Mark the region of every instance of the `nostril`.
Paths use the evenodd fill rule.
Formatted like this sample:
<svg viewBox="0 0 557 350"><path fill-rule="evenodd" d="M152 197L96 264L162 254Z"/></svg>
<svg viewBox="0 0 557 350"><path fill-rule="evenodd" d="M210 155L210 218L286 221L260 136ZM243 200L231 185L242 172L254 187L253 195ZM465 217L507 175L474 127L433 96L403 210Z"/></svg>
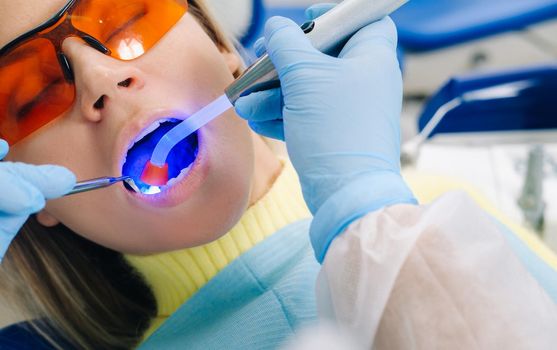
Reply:
<svg viewBox="0 0 557 350"><path fill-rule="evenodd" d="M129 78L125 80L118 83L117 85L121 87L128 87L132 84L133 80L132 78Z"/></svg>
<svg viewBox="0 0 557 350"><path fill-rule="evenodd" d="M99 110L104 108L104 101L106 96L104 95L103 95L93 104L94 109Z"/></svg>

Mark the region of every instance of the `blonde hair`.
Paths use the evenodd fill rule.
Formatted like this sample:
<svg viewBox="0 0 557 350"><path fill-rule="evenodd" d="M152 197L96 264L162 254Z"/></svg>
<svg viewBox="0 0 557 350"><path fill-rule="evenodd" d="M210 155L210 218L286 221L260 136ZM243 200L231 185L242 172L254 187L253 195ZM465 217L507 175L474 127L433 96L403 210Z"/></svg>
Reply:
<svg viewBox="0 0 557 350"><path fill-rule="evenodd" d="M156 315L157 307L153 294L140 275L128 265L121 254L86 240L62 225L51 228L43 227L35 217L30 217L13 242L0 268L0 294L29 320L30 325L55 347L61 349L69 346L84 349L128 349L136 347L140 342L152 319ZM202 0L190 0L188 12L193 15L213 41L220 47L234 53L234 47L216 23Z"/></svg>

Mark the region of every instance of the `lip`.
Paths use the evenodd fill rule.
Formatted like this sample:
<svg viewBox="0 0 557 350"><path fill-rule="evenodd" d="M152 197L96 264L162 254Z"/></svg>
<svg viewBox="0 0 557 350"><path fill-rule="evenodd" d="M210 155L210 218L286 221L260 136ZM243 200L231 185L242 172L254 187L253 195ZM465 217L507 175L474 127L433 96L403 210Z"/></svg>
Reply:
<svg viewBox="0 0 557 350"><path fill-rule="evenodd" d="M183 202L199 187L207 172L208 163L207 160L207 148L204 141L205 135L201 129L197 131L198 135L198 153L189 171L184 177L167 189L159 194L147 195L130 191L123 186L119 186L119 189L125 193L128 199L136 203L163 208L173 207ZM113 163L117 168L115 173L120 174L124 163L124 159L129 147L139 134L157 120L172 118L183 120L186 114L182 111L170 110L161 110L153 112L146 117L140 117L134 122L130 123L123 128L118 138L116 155Z"/></svg>

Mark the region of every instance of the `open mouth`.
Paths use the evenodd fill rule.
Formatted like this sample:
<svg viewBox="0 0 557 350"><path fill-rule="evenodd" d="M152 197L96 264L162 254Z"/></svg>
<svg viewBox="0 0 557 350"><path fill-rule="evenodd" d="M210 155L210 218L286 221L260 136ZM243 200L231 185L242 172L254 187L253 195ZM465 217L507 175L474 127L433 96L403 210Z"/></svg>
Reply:
<svg viewBox="0 0 557 350"><path fill-rule="evenodd" d="M173 119L162 119L155 122L145 129L135 140L130 146L125 159L122 169L122 175L131 177L137 188L133 188L127 183L123 184L130 192L138 192L148 195L156 194L164 191L175 183L186 177L192 166L198 154L198 138L197 131L181 141L172 149L167 158L168 168L168 176L169 180L167 185L160 187L156 186L152 186L141 181L140 177L147 163L150 159L153 151L160 139L170 130L182 121L181 120L172 118Z"/></svg>

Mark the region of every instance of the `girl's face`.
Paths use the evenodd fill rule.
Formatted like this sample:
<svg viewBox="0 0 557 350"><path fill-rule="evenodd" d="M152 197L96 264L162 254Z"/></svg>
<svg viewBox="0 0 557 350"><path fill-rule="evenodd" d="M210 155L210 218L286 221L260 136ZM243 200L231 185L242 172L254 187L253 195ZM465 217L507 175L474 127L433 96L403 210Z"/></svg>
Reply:
<svg viewBox="0 0 557 350"><path fill-rule="evenodd" d="M73 69L77 96L72 107L57 119L11 147L7 159L35 164L57 164L69 168L81 180L104 176L120 176L128 148L142 131L157 120L173 116L184 117L190 115L223 93L224 89L234 79L232 74L240 64L238 57L216 46L193 16L188 12L159 42L144 55L132 61L123 62L101 54L77 38L67 38L62 45ZM97 243L125 253L147 254L202 244L217 238L233 226L246 208L252 187L254 168L254 151L251 133L245 123L231 110L199 130L198 136L198 154L189 173L166 193L149 197L132 193L121 185L50 201L37 218L45 225L54 225L61 222L76 232ZM62 8L67 0L0 0L0 47L38 25ZM95 104L103 96L103 105ZM125 80L130 84L117 84Z"/></svg>

